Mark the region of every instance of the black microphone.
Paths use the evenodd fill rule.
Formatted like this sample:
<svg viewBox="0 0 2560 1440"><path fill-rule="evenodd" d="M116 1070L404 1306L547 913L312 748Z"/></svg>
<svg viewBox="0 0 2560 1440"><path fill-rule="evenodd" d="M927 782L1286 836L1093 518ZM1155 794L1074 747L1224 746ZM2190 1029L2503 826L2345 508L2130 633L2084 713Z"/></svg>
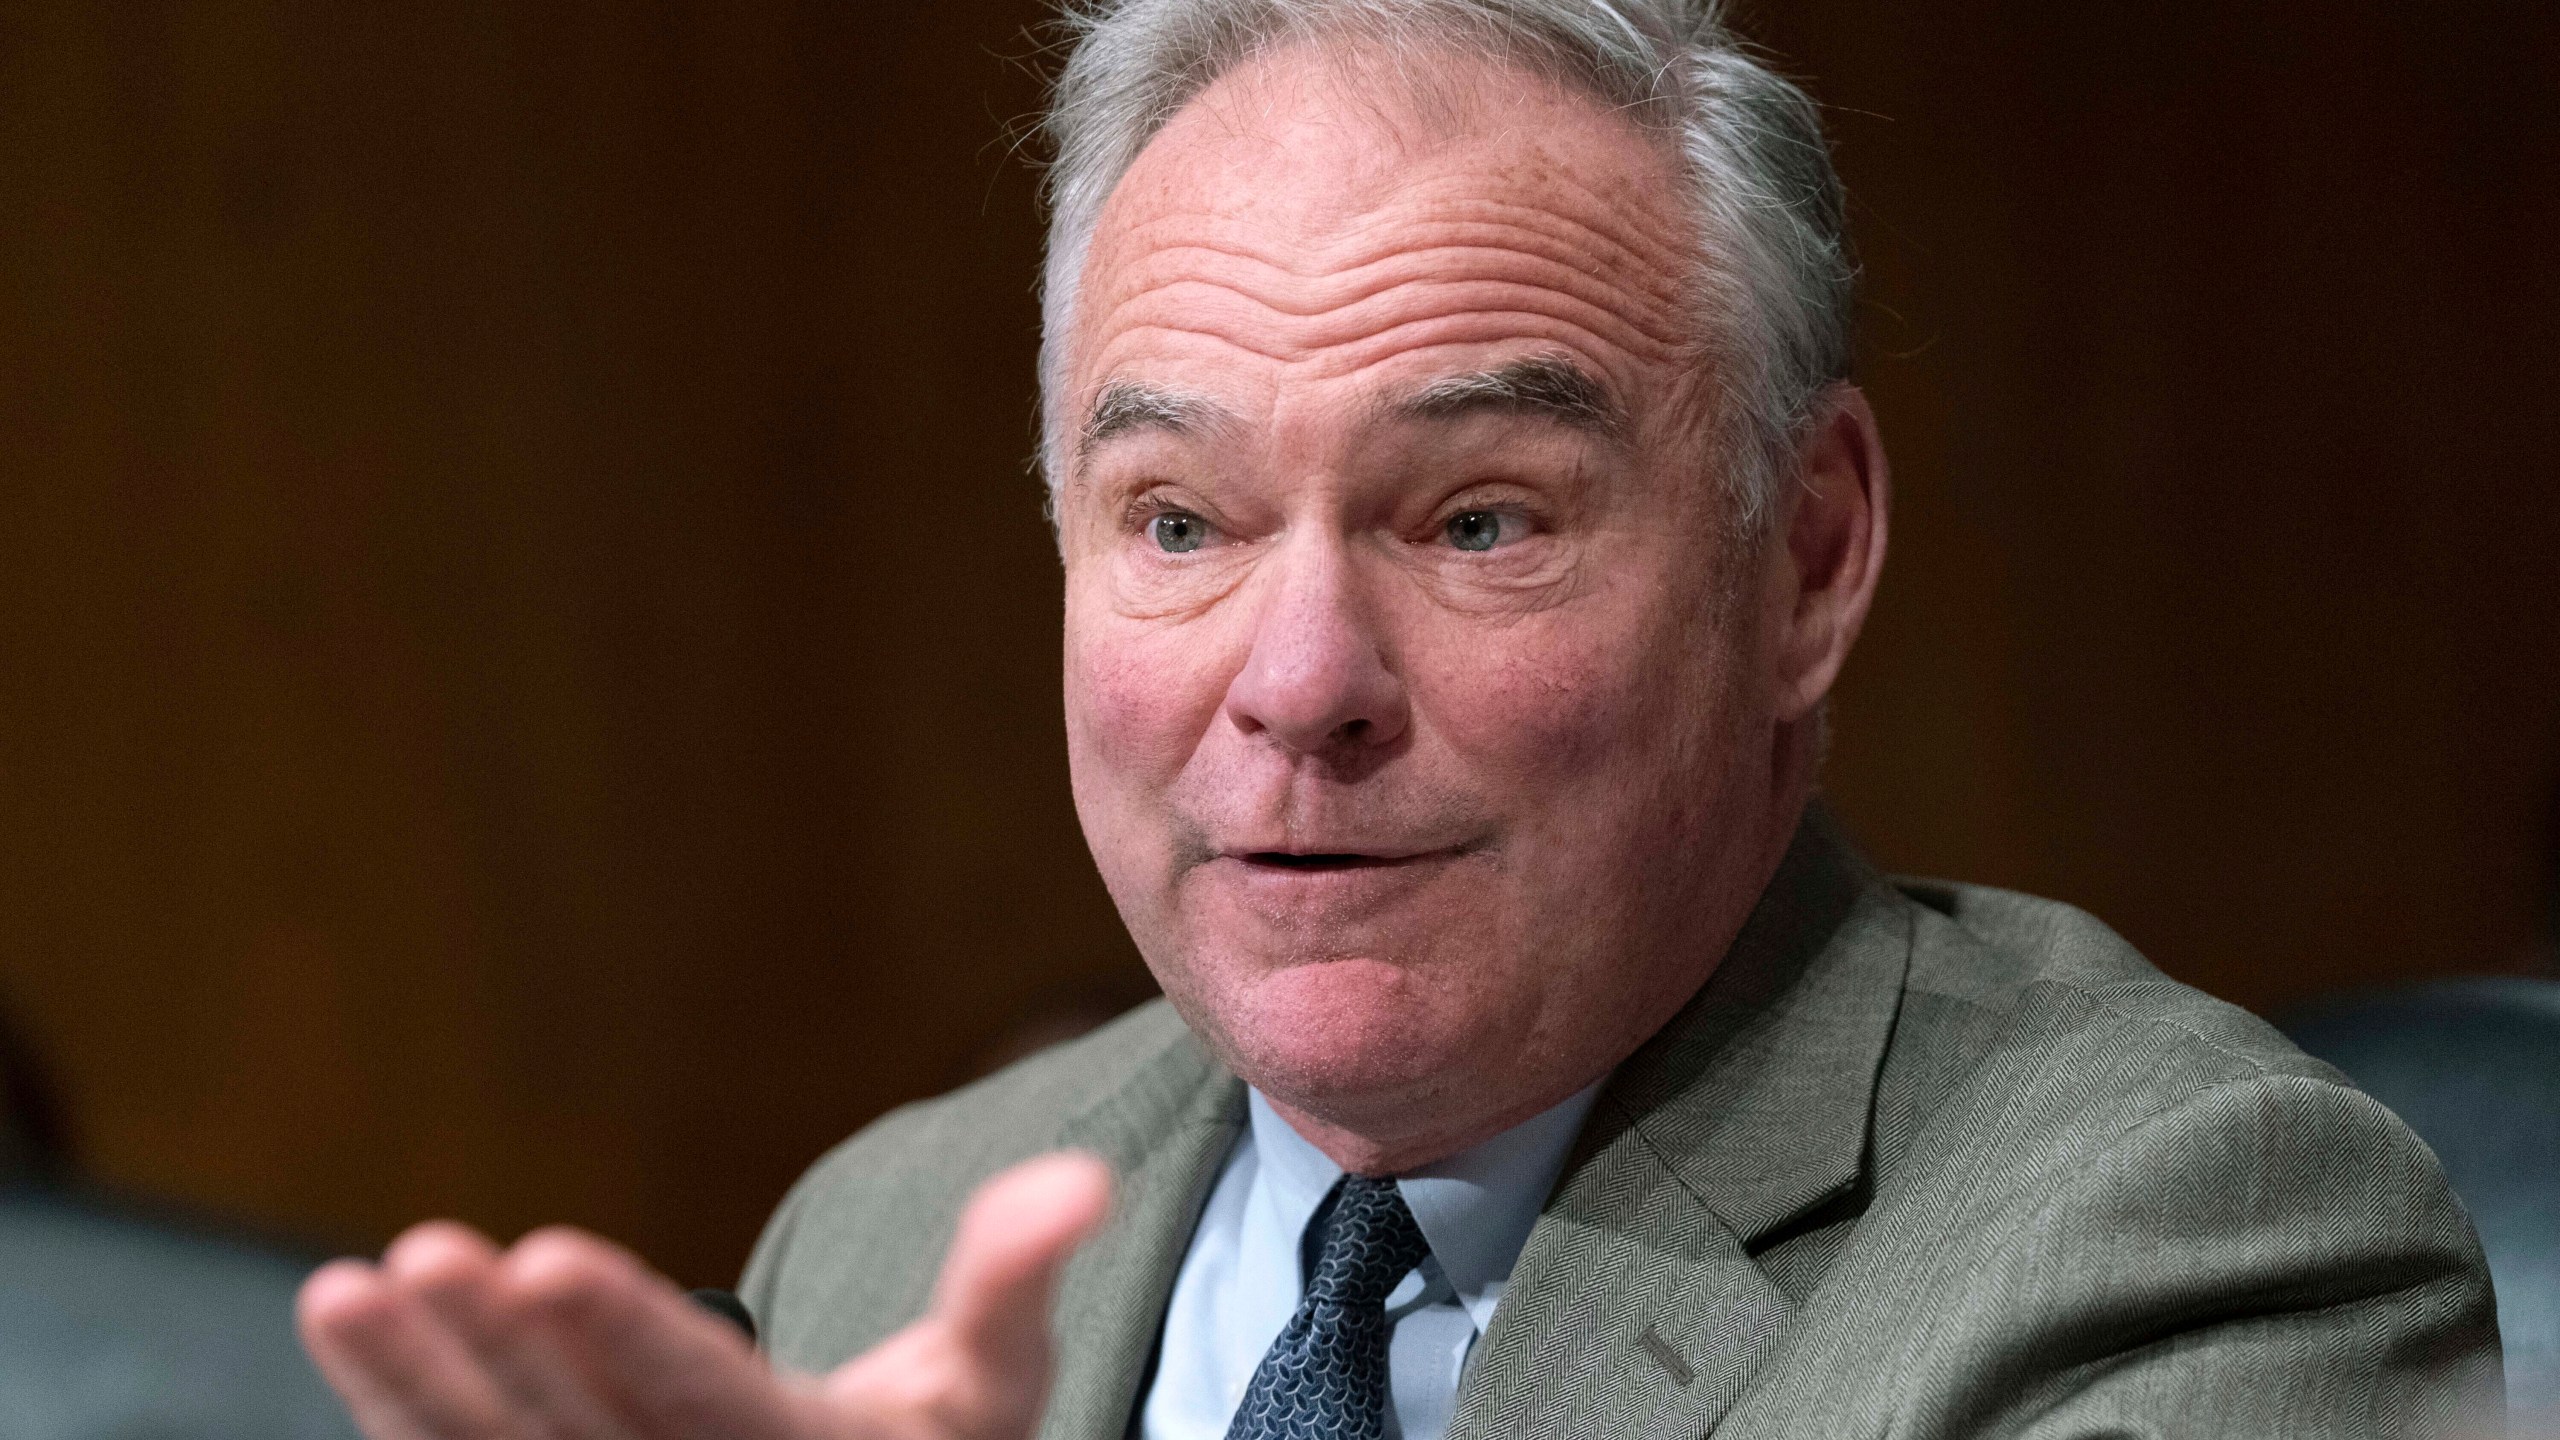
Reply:
<svg viewBox="0 0 2560 1440"><path fill-rule="evenodd" d="M690 1291L690 1298L704 1309L729 1321L741 1331L752 1346L758 1341L758 1333L756 1323L752 1314L736 1294L725 1289L701 1288Z"/></svg>

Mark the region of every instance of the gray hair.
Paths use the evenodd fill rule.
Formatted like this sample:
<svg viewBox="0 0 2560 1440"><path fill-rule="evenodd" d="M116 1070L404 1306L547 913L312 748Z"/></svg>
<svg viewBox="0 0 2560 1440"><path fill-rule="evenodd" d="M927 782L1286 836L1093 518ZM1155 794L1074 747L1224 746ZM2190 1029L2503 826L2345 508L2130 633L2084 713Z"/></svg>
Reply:
<svg viewBox="0 0 2560 1440"><path fill-rule="evenodd" d="M1450 45L1539 70L1667 137L1681 158L1698 227L1699 360L1715 367L1715 420L1741 529L1757 533L1829 388L1849 373L1853 271L1843 232L1843 198L1812 99L1746 51L1723 21L1721 0L1068 0L1064 23L1074 46L1055 85L1044 128L1054 149L1046 189L1051 214L1043 286L1042 461L1054 510L1074 428L1065 367L1083 269L1108 196L1148 142L1185 105L1231 69L1283 43L1334 37L1394 47Z"/></svg>

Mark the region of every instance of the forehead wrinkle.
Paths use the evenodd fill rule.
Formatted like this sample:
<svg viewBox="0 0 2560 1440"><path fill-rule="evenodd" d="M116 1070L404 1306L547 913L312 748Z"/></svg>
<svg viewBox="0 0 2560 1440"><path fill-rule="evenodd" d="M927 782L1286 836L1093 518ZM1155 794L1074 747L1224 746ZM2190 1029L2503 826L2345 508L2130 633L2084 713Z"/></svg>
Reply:
<svg viewBox="0 0 2560 1440"><path fill-rule="evenodd" d="M1354 375L1411 353L1456 346L1478 346L1525 340L1540 344L1542 356L1608 374L1608 366L1583 363L1606 343L1589 333L1554 324L1524 329L1518 317L1494 313L1461 317L1467 321L1487 322L1469 331L1412 334L1431 322L1421 322L1383 333L1353 350L1327 353L1275 353L1241 337L1191 326L1151 325L1128 333L1142 338L1200 342L1244 352L1288 372L1315 372L1310 378L1328 380ZM1625 440L1634 420L1621 401L1615 407L1622 425L1611 438ZM1375 396L1365 408L1372 422L1391 405Z"/></svg>
<svg viewBox="0 0 2560 1440"><path fill-rule="evenodd" d="M1589 206L1547 203L1489 193L1483 176L1451 176L1436 182L1417 182L1395 200L1318 228L1302 223L1278 227L1293 250L1316 257L1315 268L1302 267L1267 251L1257 257L1277 269L1310 276L1335 273L1404 249L1407 237L1466 227L1520 231L1546 241L1584 240L1605 253L1580 257L1639 275L1675 275L1691 264L1693 243L1686 213L1665 213L1650 205L1623 203L1574 176L1560 176ZM1107 230L1095 253L1200 246L1256 253L1242 242L1209 237L1259 228L1263 218L1250 208L1175 205ZM1324 258L1345 250L1368 255L1347 263ZM1169 241L1154 238L1166 230L1174 233Z"/></svg>
<svg viewBox="0 0 2560 1440"><path fill-rule="evenodd" d="M1600 253L1582 257L1601 262L1597 268L1650 277L1676 276L1691 263L1690 225L1684 210L1665 210L1645 197L1613 194L1591 183L1570 167L1542 165L1541 173L1568 193L1535 198L1507 195L1478 175L1450 175L1415 183L1390 204L1361 217L1350 230L1403 226L1426 235L1444 227L1476 227L1523 232L1550 241L1591 243Z"/></svg>
<svg viewBox="0 0 2560 1440"><path fill-rule="evenodd" d="M1133 263L1110 303L1115 306L1174 285L1195 283L1248 296L1265 309L1298 319L1341 311L1413 285L1505 284L1547 290L1620 315L1659 345L1678 346L1683 335L1681 292L1667 280L1649 291L1618 284L1567 254L1544 253L1514 244L1479 242L1451 235L1424 248L1406 247L1346 269L1316 275L1289 269L1251 253L1203 244L1161 249Z"/></svg>
<svg viewBox="0 0 2560 1440"><path fill-rule="evenodd" d="M1647 235L1640 228L1628 235L1543 207L1487 199L1478 203L1484 215L1464 215L1425 223L1421 228L1427 237L1445 230L1484 246L1524 234L1539 244L1533 251L1595 273L1624 277L1633 289L1673 304L1684 293L1688 254L1681 243ZM1592 243L1600 253L1588 254L1578 251L1575 241Z"/></svg>
<svg viewBox="0 0 2560 1440"><path fill-rule="evenodd" d="M1115 331L1111 340L1112 344L1154 337L1203 340L1232 349L1240 350L1257 358L1283 365L1294 363L1302 358L1291 352L1267 349L1225 332L1169 322L1162 323L1137 323ZM1112 358L1106 350L1106 362Z"/></svg>
<svg viewBox="0 0 2560 1440"><path fill-rule="evenodd" d="M1204 257L1213 263L1229 261L1312 287L1329 287L1349 291L1386 284L1375 275L1401 265L1446 264L1453 258L1514 256L1560 266L1578 282L1608 286L1672 309L1679 307L1685 294L1685 270L1674 247L1642 235L1627 236L1544 207L1487 200L1464 207L1477 213L1388 220L1328 243L1278 247L1246 243L1230 217L1164 216L1130 228L1095 264L1127 256L1123 269L1142 275Z"/></svg>
<svg viewBox="0 0 2560 1440"><path fill-rule="evenodd" d="M1463 332L1465 342L1523 339L1562 340L1572 348L1601 357L1613 351L1655 363L1676 363L1686 356L1678 337L1653 334L1618 310L1542 286L1499 280L1411 280L1352 305L1301 316L1284 313L1237 289L1185 277L1122 300L1103 329L1097 359L1116 358L1143 334L1172 332L1206 335L1283 363L1303 362L1331 352L1393 348L1398 337L1421 331ZM1458 343L1454 334L1443 341L1414 343Z"/></svg>
<svg viewBox="0 0 2560 1440"><path fill-rule="evenodd" d="M1665 293L1684 289L1696 257L1687 217L1650 206L1619 204L1594 195L1590 205L1560 204L1548 198L1504 194L1500 177L1470 177L1470 186L1422 202L1402 201L1321 228L1214 204L1173 205L1106 230L1087 265L1135 264L1157 253L1196 249L1247 257L1277 272L1311 280L1352 274L1410 251L1461 242L1559 259L1589 273L1610 276L1634 292Z"/></svg>
<svg viewBox="0 0 2560 1440"><path fill-rule="evenodd" d="M1594 288L1565 267L1552 267L1535 276L1468 274L1453 267L1420 265L1412 273L1385 276L1359 292L1316 299L1189 273L1173 274L1116 298L1110 319L1117 322L1167 303L1205 304L1223 311L1245 310L1309 335L1308 344L1339 343L1326 335L1347 339L1383 324L1458 312L1475 297L1508 311L1552 310L1607 318L1603 328L1623 332L1622 343L1632 352L1680 353L1683 334L1664 317L1618 303L1622 297L1604 287Z"/></svg>
<svg viewBox="0 0 2560 1440"><path fill-rule="evenodd" d="M1611 344L1605 337L1544 315L1482 311L1444 320L1415 321L1383 330L1362 340L1357 347L1333 352L1331 373L1347 374L1375 366L1402 354L1447 347L1533 341L1548 353L1568 353L1578 356L1604 354ZM1308 355L1294 362L1302 366L1316 366L1328 356Z"/></svg>
<svg viewBox="0 0 2560 1440"><path fill-rule="evenodd" d="M1571 243L1579 235L1610 249L1610 234L1536 207L1480 207L1503 215L1404 227L1387 244L1364 244L1349 263L1314 271L1295 248L1276 257L1267 245L1247 244L1234 227L1182 216L1149 227L1177 232L1130 256L1099 292L1084 329L1095 340L1154 309L1164 292L1197 286L1210 304L1237 304L1289 320L1318 322L1321 333L1291 338L1295 348L1340 343L1379 326L1367 308L1406 303L1413 294L1471 285L1517 287L1494 295L1503 309L1520 309L1523 291L1546 291L1585 328L1606 334L1627 351L1669 361L1684 359L1694 348L1686 278L1617 247L1621 266L1594 265L1593 246Z"/></svg>

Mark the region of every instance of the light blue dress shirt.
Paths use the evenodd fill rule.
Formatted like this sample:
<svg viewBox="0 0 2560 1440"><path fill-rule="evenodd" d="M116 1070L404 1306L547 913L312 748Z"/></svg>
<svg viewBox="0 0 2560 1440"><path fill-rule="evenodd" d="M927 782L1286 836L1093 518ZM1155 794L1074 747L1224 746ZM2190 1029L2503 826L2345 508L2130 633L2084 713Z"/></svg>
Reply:
<svg viewBox="0 0 2560 1440"><path fill-rule="evenodd" d="M1260 1362L1296 1309L1304 1282L1302 1244L1309 1221L1343 1170L1278 1116L1257 1091L1249 1095L1249 1120L1209 1197L1170 1296L1155 1375L1141 1411L1142 1440L1222 1440ZM1440 1440L1448 1426L1468 1355L1491 1321L1511 1272L1599 1088L1597 1083L1549 1110L1460 1154L1400 1178L1397 1184L1430 1246L1430 1255L1386 1300L1391 1330L1388 1435L1406 1440Z"/></svg>

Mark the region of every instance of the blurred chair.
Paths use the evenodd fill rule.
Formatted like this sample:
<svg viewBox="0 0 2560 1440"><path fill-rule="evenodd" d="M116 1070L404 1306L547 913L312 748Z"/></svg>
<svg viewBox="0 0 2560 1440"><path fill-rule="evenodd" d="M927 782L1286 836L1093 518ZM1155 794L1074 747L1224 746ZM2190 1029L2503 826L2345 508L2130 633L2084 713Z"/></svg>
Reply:
<svg viewBox="0 0 2560 1440"><path fill-rule="evenodd" d="M2478 1228L2495 1284L2506 1358L2509 1405L2517 1435L2560 1435L2560 980L2515 977L2459 980L2330 999L2298 1009L2278 1022L2298 1045L2334 1065L2407 1121L2436 1153Z"/></svg>
<svg viewBox="0 0 2560 1440"><path fill-rule="evenodd" d="M0 1440L351 1440L354 1429L298 1348L291 1320L293 1295L312 1260L285 1248L100 1197L73 1183L59 1128L33 1063L0 1027Z"/></svg>

